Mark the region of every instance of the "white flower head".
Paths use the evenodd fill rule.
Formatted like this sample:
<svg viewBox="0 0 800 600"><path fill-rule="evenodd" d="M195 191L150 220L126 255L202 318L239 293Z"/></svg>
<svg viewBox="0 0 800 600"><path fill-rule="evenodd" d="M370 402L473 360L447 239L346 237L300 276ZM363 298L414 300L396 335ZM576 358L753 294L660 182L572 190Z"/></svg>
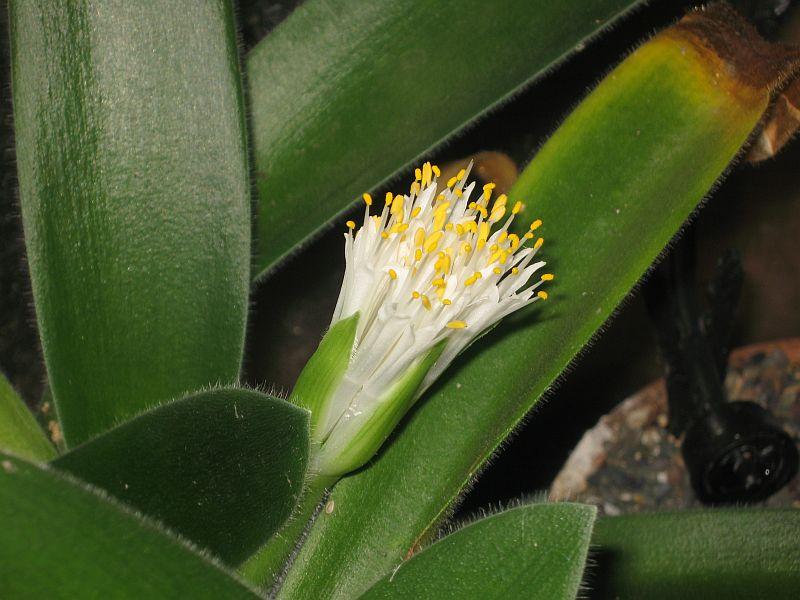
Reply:
<svg viewBox="0 0 800 600"><path fill-rule="evenodd" d="M425 373L417 373L406 408L393 421L398 421L402 414L469 344L505 316L537 300L547 298L547 293L538 289L543 282L554 279L550 273L534 279L534 274L545 265L544 261L533 262L544 240L533 233L542 223L536 219L521 237L508 230L523 207L520 201L509 207L506 195L491 199L495 184L488 183L474 200L475 182L467 184L470 168L463 169L443 187L439 183L440 170L429 162L417 170L409 195L387 195L382 210L372 215L373 201L369 194L363 194L366 205L362 227L348 220L345 241L346 270L331 326L358 315L350 356L343 377L323 406L317 422L315 436L330 457L340 453L374 415L396 400L399 387L408 396L410 387L399 383L425 361Z"/></svg>

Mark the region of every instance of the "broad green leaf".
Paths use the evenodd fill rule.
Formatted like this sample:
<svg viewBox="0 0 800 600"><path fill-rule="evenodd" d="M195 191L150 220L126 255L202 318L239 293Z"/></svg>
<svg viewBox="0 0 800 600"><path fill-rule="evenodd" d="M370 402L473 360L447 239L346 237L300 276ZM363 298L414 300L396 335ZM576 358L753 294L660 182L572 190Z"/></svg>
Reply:
<svg viewBox="0 0 800 600"><path fill-rule="evenodd" d="M527 203L527 218L543 218L544 254L558 275L549 289L552 299L511 317L474 346L419 403L398 434L368 468L338 483L331 497L337 509L332 519L323 514L314 524L286 580L285 589L297 597L328 597L332 588L338 598L357 595L435 532L452 504L502 442L616 308L679 229L736 154L768 106L770 77L786 64L772 64L769 50L760 49L759 77L740 81L738 62L726 62L694 35L691 22L662 33L630 55L570 115L525 170L509 198ZM716 11L708 10L705 19L723 19ZM728 34L743 36L736 25Z"/></svg>
<svg viewBox="0 0 800 600"><path fill-rule="evenodd" d="M735 509L727 510L708 510L629 515L598 520L592 540L591 563L587 582L591 598L646 598L655 600L695 598L728 600L763 598L778 599L796 599L800 588L800 510Z"/></svg>
<svg viewBox="0 0 800 600"><path fill-rule="evenodd" d="M284 401L250 390L223 389L195 394L144 413L58 458L52 465L102 489L118 499L159 521L199 546L208 549L228 564L237 564L267 540L290 514L300 496L308 460L308 412Z"/></svg>
<svg viewBox="0 0 800 600"><path fill-rule="evenodd" d="M24 402L16 393L4 375L0 372L0 449L10 451L21 457L33 460L47 460L56 455L55 449Z"/></svg>
<svg viewBox="0 0 800 600"><path fill-rule="evenodd" d="M455 3L432 0L338 0L333 8L328 0L308 0L249 54L247 65L257 186L260 198L256 273L263 273L350 205L364 191L375 188L425 152L538 77L629 8L640 3L636 0L465 0Z"/></svg>
<svg viewBox="0 0 800 600"><path fill-rule="evenodd" d="M580 585L589 546L596 509L589 506L573 504L540 504L514 508L475 522L449 535L400 565L361 596L362 600L390 599L394 600L428 598L444 599L479 598L486 600L494 599L525 598L532 600L574 600Z"/></svg>
<svg viewBox="0 0 800 600"><path fill-rule="evenodd" d="M190 546L106 498L102 494L44 466L37 466L11 455L0 454L0 597L35 599L106 598L123 599L162 598L255 599L257 595L227 573L215 562L197 553Z"/></svg>
<svg viewBox="0 0 800 600"><path fill-rule="evenodd" d="M143 3L124 0L84 0L80 2L10 1L11 52L17 159L24 230L38 324L50 383L67 445L77 445L154 404L206 386L236 381L240 366L248 305L250 249L250 202L244 117L233 14L227 0L153 0Z"/></svg>

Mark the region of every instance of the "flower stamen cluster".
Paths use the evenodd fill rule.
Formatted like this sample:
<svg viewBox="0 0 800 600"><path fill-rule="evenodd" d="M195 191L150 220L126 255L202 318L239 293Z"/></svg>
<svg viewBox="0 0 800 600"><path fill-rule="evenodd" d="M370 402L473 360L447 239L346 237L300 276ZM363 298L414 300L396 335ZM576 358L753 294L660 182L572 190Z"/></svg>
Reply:
<svg viewBox="0 0 800 600"><path fill-rule="evenodd" d="M535 219L521 236L509 229L524 207L521 202L510 203L505 193L492 200L495 184L488 182L474 200L476 182L467 183L470 168L462 170L441 187L438 180L441 174L437 166L427 163L417 169L408 194L386 194L382 209L372 214L376 204L370 194L364 194L365 210L360 228L353 220L346 223L345 246L346 271L331 325L358 314L358 319L350 361L342 380L326 405L315 434L320 443L337 444L335 437L353 435L358 423L366 419L384 403L388 391L437 347L436 361L427 370L413 395L417 398L465 347L505 316L533 302L548 298L540 286L554 277L548 273L533 281L534 276L546 263L534 260L544 241L536 233L542 222Z"/></svg>

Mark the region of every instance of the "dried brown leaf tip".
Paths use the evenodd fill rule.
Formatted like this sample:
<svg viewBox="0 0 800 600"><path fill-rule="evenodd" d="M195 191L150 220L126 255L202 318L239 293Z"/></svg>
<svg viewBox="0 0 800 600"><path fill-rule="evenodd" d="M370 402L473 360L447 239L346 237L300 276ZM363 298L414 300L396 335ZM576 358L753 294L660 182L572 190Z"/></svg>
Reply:
<svg viewBox="0 0 800 600"><path fill-rule="evenodd" d="M686 39L715 67L726 73L735 84L774 93L800 69L800 50L797 46L768 42L761 37L753 26L731 7L724 3L714 3L708 6L688 13L678 24L667 31L667 35Z"/></svg>
<svg viewBox="0 0 800 600"><path fill-rule="evenodd" d="M757 163L775 156L781 149L797 132L800 127L800 78L796 78L776 97L760 132L755 139L747 155L747 160L752 163Z"/></svg>

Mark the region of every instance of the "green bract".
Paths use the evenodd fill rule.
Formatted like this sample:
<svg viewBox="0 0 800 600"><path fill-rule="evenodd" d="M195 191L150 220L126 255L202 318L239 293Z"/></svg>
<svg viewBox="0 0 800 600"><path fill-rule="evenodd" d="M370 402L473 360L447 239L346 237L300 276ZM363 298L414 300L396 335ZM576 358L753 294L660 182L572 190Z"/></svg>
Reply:
<svg viewBox="0 0 800 600"><path fill-rule="evenodd" d="M409 369L397 379L391 387L381 396L375 399L375 404L364 418L359 415L351 419L344 419L336 425L321 446L313 468L317 469L323 476L341 476L362 466L373 457L417 398L421 383L443 351L446 342L442 342L415 361Z"/></svg>

